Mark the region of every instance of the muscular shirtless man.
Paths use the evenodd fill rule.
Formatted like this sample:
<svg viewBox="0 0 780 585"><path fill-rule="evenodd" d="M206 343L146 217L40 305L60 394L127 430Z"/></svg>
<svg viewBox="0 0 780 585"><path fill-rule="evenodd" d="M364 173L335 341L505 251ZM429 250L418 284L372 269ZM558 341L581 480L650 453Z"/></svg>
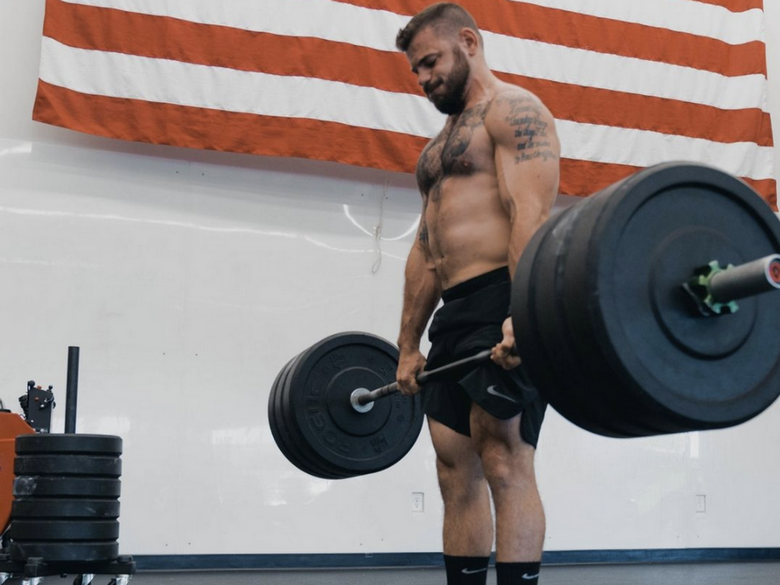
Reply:
<svg viewBox="0 0 780 585"><path fill-rule="evenodd" d="M484 57L482 37L472 17L457 4L439 3L420 12L397 34L396 45L403 51L429 100L448 117L441 133L424 148L417 165L417 179L423 202L419 229L406 266L398 377L400 389L406 395L420 391L414 376L427 365L418 347L427 322L440 300L444 301L428 329L431 346L427 364L430 369L493 346L492 362L473 370L461 379L425 385L423 401L436 454L438 477L444 503L444 555L448 584L485 583L489 556L495 536L497 584L537 583L546 522L535 480L534 455L545 406L525 375L519 358L513 355L514 336L508 316L511 278L521 254L535 230L547 219L557 193L559 172L559 144L551 114L536 96L521 88L501 81L489 70ZM495 530L491 512L491 494L495 508Z"/></svg>

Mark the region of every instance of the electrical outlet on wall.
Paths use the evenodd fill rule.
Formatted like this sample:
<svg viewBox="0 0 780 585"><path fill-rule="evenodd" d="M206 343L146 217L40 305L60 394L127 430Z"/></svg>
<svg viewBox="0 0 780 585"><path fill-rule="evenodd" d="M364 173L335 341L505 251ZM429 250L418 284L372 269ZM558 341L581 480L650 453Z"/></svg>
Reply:
<svg viewBox="0 0 780 585"><path fill-rule="evenodd" d="M695 509L697 513L706 513L706 495L699 494L695 496L696 505L695 503Z"/></svg>
<svg viewBox="0 0 780 585"><path fill-rule="evenodd" d="M424 512L424 493L420 492L413 492L412 495L412 512Z"/></svg>

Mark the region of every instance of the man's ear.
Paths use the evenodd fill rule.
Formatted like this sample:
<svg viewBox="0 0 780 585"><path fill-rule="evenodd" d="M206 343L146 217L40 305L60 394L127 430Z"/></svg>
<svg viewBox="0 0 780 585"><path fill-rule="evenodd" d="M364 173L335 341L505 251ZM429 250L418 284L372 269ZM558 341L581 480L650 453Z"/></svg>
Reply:
<svg viewBox="0 0 780 585"><path fill-rule="evenodd" d="M472 28L464 27L459 32L459 39L467 53L471 56L475 55L479 47L479 38L477 34Z"/></svg>

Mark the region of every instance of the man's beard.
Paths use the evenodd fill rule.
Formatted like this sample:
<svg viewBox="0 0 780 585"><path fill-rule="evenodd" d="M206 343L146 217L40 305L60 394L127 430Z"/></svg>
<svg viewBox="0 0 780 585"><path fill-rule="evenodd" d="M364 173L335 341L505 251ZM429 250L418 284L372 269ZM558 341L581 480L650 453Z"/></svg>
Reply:
<svg viewBox="0 0 780 585"><path fill-rule="evenodd" d="M465 99L466 89L470 74L470 66L466 59L460 51L456 49L454 52L455 56L455 61L452 69L447 79L441 82L447 84L447 90L444 94L431 95L428 87L424 88L429 99L440 112L449 115L457 114L463 111L465 107ZM439 86L435 86L434 91Z"/></svg>

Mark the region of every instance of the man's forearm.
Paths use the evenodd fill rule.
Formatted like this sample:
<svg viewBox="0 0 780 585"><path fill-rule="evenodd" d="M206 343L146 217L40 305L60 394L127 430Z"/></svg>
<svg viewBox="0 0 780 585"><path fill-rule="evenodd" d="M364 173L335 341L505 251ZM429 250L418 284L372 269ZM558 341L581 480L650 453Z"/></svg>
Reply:
<svg viewBox="0 0 780 585"><path fill-rule="evenodd" d="M512 225L508 253L508 266L511 278L514 279L514 275L521 256L527 245L535 233L545 222L549 216L549 211L545 209L540 209L530 217L518 217L516 216L511 218Z"/></svg>
<svg viewBox="0 0 780 585"><path fill-rule="evenodd" d="M530 239L532 235L527 228L520 226L513 226L508 253L508 268L510 273L510 277L514 280L514 275L522 253Z"/></svg>
<svg viewBox="0 0 780 585"><path fill-rule="evenodd" d="M430 317L441 297L441 286L434 268L426 259L419 247L415 246L410 253L406 266L402 316L398 345L401 350L415 350L419 349L420 340Z"/></svg>

